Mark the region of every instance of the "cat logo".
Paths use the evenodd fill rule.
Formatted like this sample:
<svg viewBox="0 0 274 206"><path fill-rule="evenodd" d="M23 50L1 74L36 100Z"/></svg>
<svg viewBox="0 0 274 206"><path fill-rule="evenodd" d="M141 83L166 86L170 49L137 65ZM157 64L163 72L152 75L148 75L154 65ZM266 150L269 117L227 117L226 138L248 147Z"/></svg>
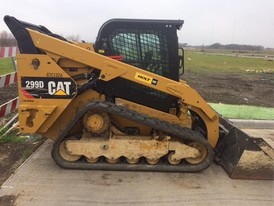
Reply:
<svg viewBox="0 0 274 206"><path fill-rule="evenodd" d="M75 82L70 78L65 78L53 77L49 78L37 77L21 77L21 86L23 89L24 95L28 98L35 98L56 99L70 99L74 97L77 93L77 86Z"/></svg>
<svg viewBox="0 0 274 206"><path fill-rule="evenodd" d="M56 81L58 82L53 81L49 81L48 84L48 93L51 95L59 95L57 96L71 95L70 89L71 83L70 81Z"/></svg>

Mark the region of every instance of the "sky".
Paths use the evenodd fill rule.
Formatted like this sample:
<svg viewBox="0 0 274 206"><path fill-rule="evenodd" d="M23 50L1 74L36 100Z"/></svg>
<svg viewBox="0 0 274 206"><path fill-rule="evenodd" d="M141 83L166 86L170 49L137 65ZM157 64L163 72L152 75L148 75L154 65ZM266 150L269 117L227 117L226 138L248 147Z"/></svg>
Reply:
<svg viewBox="0 0 274 206"><path fill-rule="evenodd" d="M101 25L108 20L114 18L162 19L181 19L185 21L183 28L178 32L179 42L191 45L209 45L217 42L223 44L229 44L233 43L238 44L261 45L265 47L269 47L274 48L274 0L208 0L72 0L0 0L0 31L8 29L3 21L4 15L10 15L22 20L36 24L45 26L54 33L60 34L64 36L75 35L79 35L84 41L94 42Z"/></svg>

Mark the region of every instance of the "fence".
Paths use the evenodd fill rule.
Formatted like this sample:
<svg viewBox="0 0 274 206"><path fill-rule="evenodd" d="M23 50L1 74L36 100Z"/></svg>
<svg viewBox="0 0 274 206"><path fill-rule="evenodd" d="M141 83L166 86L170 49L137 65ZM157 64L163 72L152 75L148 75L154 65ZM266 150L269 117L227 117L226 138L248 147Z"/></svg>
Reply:
<svg viewBox="0 0 274 206"><path fill-rule="evenodd" d="M17 47L0 47L0 58L2 58L15 57L16 53L17 53L19 52Z"/></svg>
<svg viewBox="0 0 274 206"><path fill-rule="evenodd" d="M0 76L0 88L4 88L3 87L14 83L17 82L17 72L11 72L13 73L6 74L2 76Z"/></svg>
<svg viewBox="0 0 274 206"><path fill-rule="evenodd" d="M15 71L16 72L14 72L0 76L0 89L1 89L6 86L17 82L17 76L16 67L16 63L14 58L18 49L15 47L4 47L0 48L0 61L2 57L3 58L12 58L13 63L13 67ZM9 114L15 110L15 109L18 108L19 101L17 96L16 98L12 99L1 105L0 106L0 118ZM0 70L2 69L1 67Z"/></svg>

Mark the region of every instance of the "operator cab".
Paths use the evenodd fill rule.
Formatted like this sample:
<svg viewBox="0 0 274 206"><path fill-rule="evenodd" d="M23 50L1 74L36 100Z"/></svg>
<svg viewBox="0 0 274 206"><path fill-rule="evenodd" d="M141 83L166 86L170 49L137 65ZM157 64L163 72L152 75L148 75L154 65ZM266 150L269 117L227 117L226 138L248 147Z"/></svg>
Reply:
<svg viewBox="0 0 274 206"><path fill-rule="evenodd" d="M182 57L178 53L178 43L177 30L180 30L184 22L183 20L150 20L128 19L112 19L103 24L99 31L94 47L95 51L103 55L111 57L144 70L157 74L176 81L179 81L179 75L182 62ZM175 97L155 90L132 82L121 78L117 78L109 82L101 82L98 87L101 92L104 91L105 94L110 97L119 97L160 110L167 112L172 108L178 108L177 101L179 100Z"/></svg>
<svg viewBox="0 0 274 206"><path fill-rule="evenodd" d="M95 45L94 45L96 52L108 56L115 57L120 56L122 57L122 61L126 63L160 75L176 81L179 81L179 65L180 61L178 55L178 43L177 30L181 29L184 22L183 20L147 20L125 19L112 19L103 24L99 32Z"/></svg>

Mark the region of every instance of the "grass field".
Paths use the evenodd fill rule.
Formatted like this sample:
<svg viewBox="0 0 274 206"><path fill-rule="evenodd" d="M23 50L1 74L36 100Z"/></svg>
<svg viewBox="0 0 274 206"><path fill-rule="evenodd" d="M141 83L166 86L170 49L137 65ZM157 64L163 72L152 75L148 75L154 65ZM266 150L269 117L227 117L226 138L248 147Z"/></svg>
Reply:
<svg viewBox="0 0 274 206"><path fill-rule="evenodd" d="M13 66L12 59L10 58L1 58L0 61L0 75L1 75L12 72L14 71Z"/></svg>
<svg viewBox="0 0 274 206"><path fill-rule="evenodd" d="M268 61L262 58L251 58L241 57L226 55L220 55L216 53L210 53L212 54L190 51L185 51L185 66L186 70L190 70L196 73L205 72L212 72L216 73L220 72L225 73L236 73L259 72L263 72L274 73L274 61ZM13 71L13 67L11 58L4 58L0 60L0 75L12 72Z"/></svg>
<svg viewBox="0 0 274 206"><path fill-rule="evenodd" d="M249 58L230 55L220 55L216 53L211 53L213 54L199 52L189 51L185 51L185 66L186 70L190 70L196 73L205 72L209 72L220 73L218 72L227 73L235 73L240 74L238 73L257 72L261 72L274 73L274 61L269 61L262 58Z"/></svg>
<svg viewBox="0 0 274 206"><path fill-rule="evenodd" d="M243 119L270 120L274 120L274 108L259 107L253 106L240 105L220 104L214 104L212 103L210 104L218 113L227 118Z"/></svg>

